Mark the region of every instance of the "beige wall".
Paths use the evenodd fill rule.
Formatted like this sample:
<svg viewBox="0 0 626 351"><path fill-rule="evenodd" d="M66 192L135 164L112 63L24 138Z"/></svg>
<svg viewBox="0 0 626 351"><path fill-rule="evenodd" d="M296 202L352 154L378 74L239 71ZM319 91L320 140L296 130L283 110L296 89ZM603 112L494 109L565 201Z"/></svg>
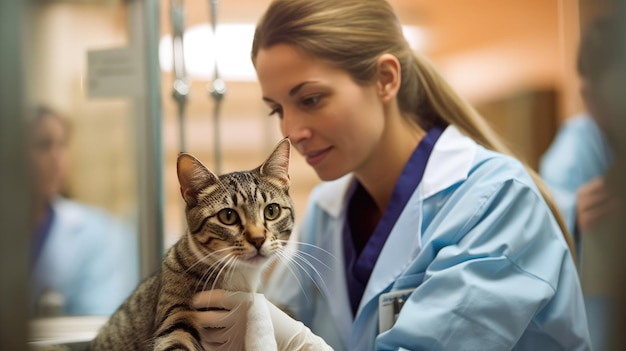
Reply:
<svg viewBox="0 0 626 351"><path fill-rule="evenodd" d="M87 52L91 50L112 48L128 45L126 8L122 1L83 4L59 2L38 2L35 8L33 36L36 42L32 48L37 58L33 59L34 80L33 103L48 105L69 120L72 126L72 134L70 142L70 167L66 190L70 196L84 202L105 208L121 215L132 214L136 200L135 171L133 162L135 155L133 116L129 99L122 98L108 99L89 99L85 87L87 64Z"/></svg>

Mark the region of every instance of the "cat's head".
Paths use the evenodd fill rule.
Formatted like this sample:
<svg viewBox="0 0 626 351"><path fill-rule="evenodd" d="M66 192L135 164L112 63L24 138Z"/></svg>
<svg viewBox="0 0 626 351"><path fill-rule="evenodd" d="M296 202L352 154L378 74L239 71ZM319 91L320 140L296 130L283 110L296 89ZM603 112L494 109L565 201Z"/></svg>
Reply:
<svg viewBox="0 0 626 351"><path fill-rule="evenodd" d="M265 263L283 248L291 233L294 223L294 207L289 192L290 179L288 171L291 142L285 138L277 146L268 159L255 169L248 171L239 171L217 176L190 154L182 153L178 156L177 169L181 192L186 204L186 217L189 230L187 234L193 242L192 246L198 259L208 264L220 262L226 265L243 263L248 266L258 266Z"/></svg>

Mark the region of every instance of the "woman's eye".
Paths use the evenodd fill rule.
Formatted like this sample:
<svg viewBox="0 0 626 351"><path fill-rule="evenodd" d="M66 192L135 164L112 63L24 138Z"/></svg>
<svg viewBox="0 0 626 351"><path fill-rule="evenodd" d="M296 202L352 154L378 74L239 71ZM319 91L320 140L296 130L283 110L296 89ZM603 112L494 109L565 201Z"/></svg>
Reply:
<svg viewBox="0 0 626 351"><path fill-rule="evenodd" d="M307 97L302 100L302 104L305 106L309 107L313 107L317 105L318 104L320 100L320 96L318 95L313 96Z"/></svg>
<svg viewBox="0 0 626 351"><path fill-rule="evenodd" d="M237 223L239 218L237 213L234 209L226 208L218 212L218 218L220 222L226 225L231 225Z"/></svg>
<svg viewBox="0 0 626 351"><path fill-rule="evenodd" d="M264 211L264 217L268 220L274 220L278 218L281 212L281 209L279 205L275 203L274 203L267 205Z"/></svg>
<svg viewBox="0 0 626 351"><path fill-rule="evenodd" d="M277 107L273 109L272 109L268 115L271 116L277 115L278 117L282 119L283 115L283 111L282 108L278 107Z"/></svg>

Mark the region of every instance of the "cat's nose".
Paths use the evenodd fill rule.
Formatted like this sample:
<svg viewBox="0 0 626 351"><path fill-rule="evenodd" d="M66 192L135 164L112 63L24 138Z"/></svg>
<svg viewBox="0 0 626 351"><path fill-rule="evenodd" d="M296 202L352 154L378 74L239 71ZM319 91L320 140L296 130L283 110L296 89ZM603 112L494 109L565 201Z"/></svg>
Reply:
<svg viewBox="0 0 626 351"><path fill-rule="evenodd" d="M262 226L258 225L247 225L246 229L244 234L247 241L253 245L258 251L264 243L266 237L265 230Z"/></svg>
<svg viewBox="0 0 626 351"><path fill-rule="evenodd" d="M258 249L260 249L265 240L265 237L263 236L247 236L247 241L251 243L253 245Z"/></svg>

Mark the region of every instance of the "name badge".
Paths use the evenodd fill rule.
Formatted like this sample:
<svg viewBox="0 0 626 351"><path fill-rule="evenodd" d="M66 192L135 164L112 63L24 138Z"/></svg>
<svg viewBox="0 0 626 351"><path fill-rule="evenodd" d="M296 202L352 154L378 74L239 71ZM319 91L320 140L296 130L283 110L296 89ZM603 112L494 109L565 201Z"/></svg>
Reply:
<svg viewBox="0 0 626 351"><path fill-rule="evenodd" d="M414 290L415 289L405 289L382 294L379 298L379 333L389 330L395 323L404 304Z"/></svg>

